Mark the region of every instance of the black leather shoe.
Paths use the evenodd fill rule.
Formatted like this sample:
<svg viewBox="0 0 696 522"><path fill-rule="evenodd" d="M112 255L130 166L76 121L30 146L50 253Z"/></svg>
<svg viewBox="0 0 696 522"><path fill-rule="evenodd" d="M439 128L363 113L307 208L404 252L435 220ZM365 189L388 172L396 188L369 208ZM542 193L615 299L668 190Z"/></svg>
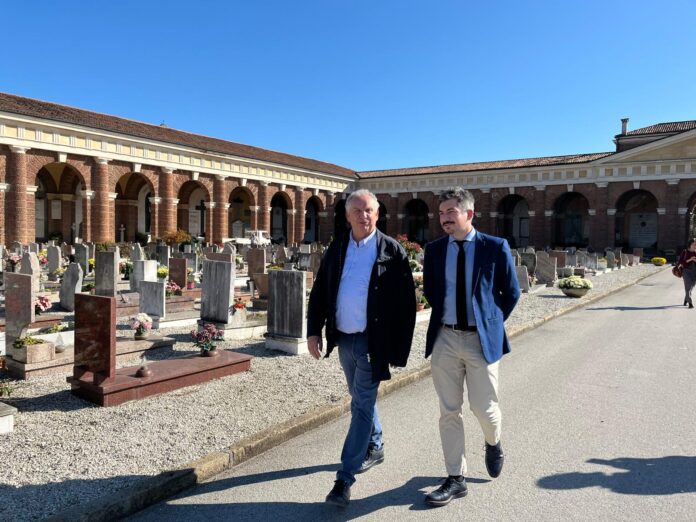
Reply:
<svg viewBox="0 0 696 522"><path fill-rule="evenodd" d="M499 441L494 447L486 443L485 448L486 453L485 456L485 462L488 473L491 477L496 478L500 475L503 467L504 460L504 456L501 443Z"/></svg>
<svg viewBox="0 0 696 522"><path fill-rule="evenodd" d="M372 467L381 463L384 461L384 446L380 447L382 448L376 449L374 448L368 449L368 453L362 463L360 469L355 473L362 473L368 470Z"/></svg>
<svg viewBox="0 0 696 522"><path fill-rule="evenodd" d="M688 302L688 298L685 298L684 301L683 305L686 306L687 306Z"/></svg>
<svg viewBox="0 0 696 522"><path fill-rule="evenodd" d="M448 476L445 480L444 484L437 489L426 496L425 500L428 505L437 507L447 505L453 498L460 498L466 496L468 491L465 479L463 478L460 480L452 476Z"/></svg>
<svg viewBox="0 0 696 522"><path fill-rule="evenodd" d="M694 305L692 301L690 301L688 305L688 308L693 309L694 307Z"/></svg>
<svg viewBox="0 0 696 522"><path fill-rule="evenodd" d="M340 480L336 480L334 486L326 498L326 502L340 507L347 507L350 502L350 487L345 481L338 479Z"/></svg>

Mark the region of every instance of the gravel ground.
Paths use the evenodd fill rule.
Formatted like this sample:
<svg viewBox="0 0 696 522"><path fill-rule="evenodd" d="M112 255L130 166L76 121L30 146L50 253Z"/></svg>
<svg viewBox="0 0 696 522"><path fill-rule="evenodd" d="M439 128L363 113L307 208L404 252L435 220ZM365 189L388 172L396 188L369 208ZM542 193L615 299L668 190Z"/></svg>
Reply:
<svg viewBox="0 0 696 522"><path fill-rule="evenodd" d="M1 436L0 453L0 520L39 520L67 508L132 484L144 476L158 474L232 445L242 438L321 406L339 401L347 392L337 356L315 361L309 356L292 356L265 350L263 339L247 342L226 342L222 347L255 356L249 372L111 408L98 407L72 396L64 376L49 376L26 382L17 381L11 400L2 400L19 408L13 433ZM524 294L507 324L508 330L513 331L577 304L579 300L566 297L557 288L544 288L532 294ZM653 265L642 265L592 278L595 287L582 301L657 272ZM427 323L419 323L416 328L411 356L406 370L422 366ZM197 352L189 337L190 328L161 330L163 334L177 338L174 356Z"/></svg>

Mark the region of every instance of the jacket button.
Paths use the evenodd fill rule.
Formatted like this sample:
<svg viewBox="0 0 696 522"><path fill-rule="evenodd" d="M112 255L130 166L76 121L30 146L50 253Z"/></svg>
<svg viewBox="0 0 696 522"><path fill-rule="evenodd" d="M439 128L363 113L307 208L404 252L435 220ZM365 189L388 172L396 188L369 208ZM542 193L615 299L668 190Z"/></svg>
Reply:
<svg viewBox="0 0 696 522"><path fill-rule="evenodd" d="M378 322L378 318L374 318L374 322Z"/></svg>
<svg viewBox="0 0 696 522"><path fill-rule="evenodd" d="M375 291L378 290L378 286L374 286L374 288L373 288Z"/></svg>

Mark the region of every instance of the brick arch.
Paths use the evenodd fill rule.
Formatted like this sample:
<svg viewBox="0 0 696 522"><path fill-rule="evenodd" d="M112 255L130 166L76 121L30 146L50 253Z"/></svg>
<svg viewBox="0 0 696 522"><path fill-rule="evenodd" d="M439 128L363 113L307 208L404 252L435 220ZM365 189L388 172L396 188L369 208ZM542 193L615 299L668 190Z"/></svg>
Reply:
<svg viewBox="0 0 696 522"><path fill-rule="evenodd" d="M155 192L155 188L153 183L148 177L141 173L136 173L132 172L125 175L129 176L125 186L125 190L121 194L127 199L137 199L143 186L147 185L154 196ZM122 188L122 184L120 179L117 188L117 193Z"/></svg>
<svg viewBox="0 0 696 522"><path fill-rule="evenodd" d="M213 190L213 186L212 179L203 176L199 176L198 180L192 180L190 174L176 171L173 185L174 187L174 193L178 199L182 200L181 194L184 194L187 198L194 189L188 189L185 187L190 187L191 183L200 185L207 193L207 197L206 201L211 201ZM186 194L186 189L189 192Z"/></svg>
<svg viewBox="0 0 696 522"><path fill-rule="evenodd" d="M237 193L242 192L246 194L249 198L250 206L256 206L256 198L252 190L251 190L246 186L236 186L231 190L227 199L230 204L233 200Z"/></svg>
<svg viewBox="0 0 696 522"><path fill-rule="evenodd" d="M45 166L52 163L57 163L56 152L31 149L26 154L26 161L27 173L30 175L38 173Z"/></svg>
<svg viewBox="0 0 696 522"><path fill-rule="evenodd" d="M109 162L107 166L109 175L108 177L109 181L108 185L110 192L117 192L116 188L118 184L122 177L126 175L131 173L133 168L131 164L126 163L122 162Z"/></svg>
<svg viewBox="0 0 696 522"><path fill-rule="evenodd" d="M553 200L554 219L552 235L554 246L567 247L571 246L580 247L584 247L588 246L590 238L590 232L586 224L589 219L590 199L583 193L576 191L569 192L565 191Z"/></svg>
<svg viewBox="0 0 696 522"><path fill-rule="evenodd" d="M269 192L269 206L272 206L273 199L277 196L282 198L288 210L294 210L293 199L286 191L278 189L274 192Z"/></svg>
<svg viewBox="0 0 696 522"><path fill-rule="evenodd" d="M78 185L79 185L82 190L86 190L86 181L81 173L70 164L65 164L66 166L61 176L59 191L61 193L73 194Z"/></svg>
<svg viewBox="0 0 696 522"><path fill-rule="evenodd" d="M305 204L305 209L309 203L312 202L317 205L317 211L319 212L323 212L325 208L324 203L320 197L318 196L312 195L312 196L308 198Z"/></svg>
<svg viewBox="0 0 696 522"><path fill-rule="evenodd" d="M176 196L180 204L187 204L190 198L192 193L198 188L202 188L206 194L205 202L210 202L211 200L212 187L207 187L200 179L196 181L189 180L181 184L176 191L177 196Z"/></svg>

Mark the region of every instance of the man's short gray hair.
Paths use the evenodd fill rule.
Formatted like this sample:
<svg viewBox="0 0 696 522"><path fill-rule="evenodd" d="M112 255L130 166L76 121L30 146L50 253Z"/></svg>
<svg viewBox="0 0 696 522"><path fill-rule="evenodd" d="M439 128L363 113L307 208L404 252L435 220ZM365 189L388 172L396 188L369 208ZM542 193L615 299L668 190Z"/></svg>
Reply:
<svg viewBox="0 0 696 522"><path fill-rule="evenodd" d="M345 205L346 211L349 211L352 205L352 201L356 198L361 197L367 197L372 200L375 206L375 210L379 210L379 203L377 198L372 192L367 189L360 189L351 193L348 197Z"/></svg>
<svg viewBox="0 0 696 522"><path fill-rule="evenodd" d="M473 210L475 200L472 193L462 187L451 187L441 193L438 199L439 203L453 199L457 200L458 206L463 210Z"/></svg>

